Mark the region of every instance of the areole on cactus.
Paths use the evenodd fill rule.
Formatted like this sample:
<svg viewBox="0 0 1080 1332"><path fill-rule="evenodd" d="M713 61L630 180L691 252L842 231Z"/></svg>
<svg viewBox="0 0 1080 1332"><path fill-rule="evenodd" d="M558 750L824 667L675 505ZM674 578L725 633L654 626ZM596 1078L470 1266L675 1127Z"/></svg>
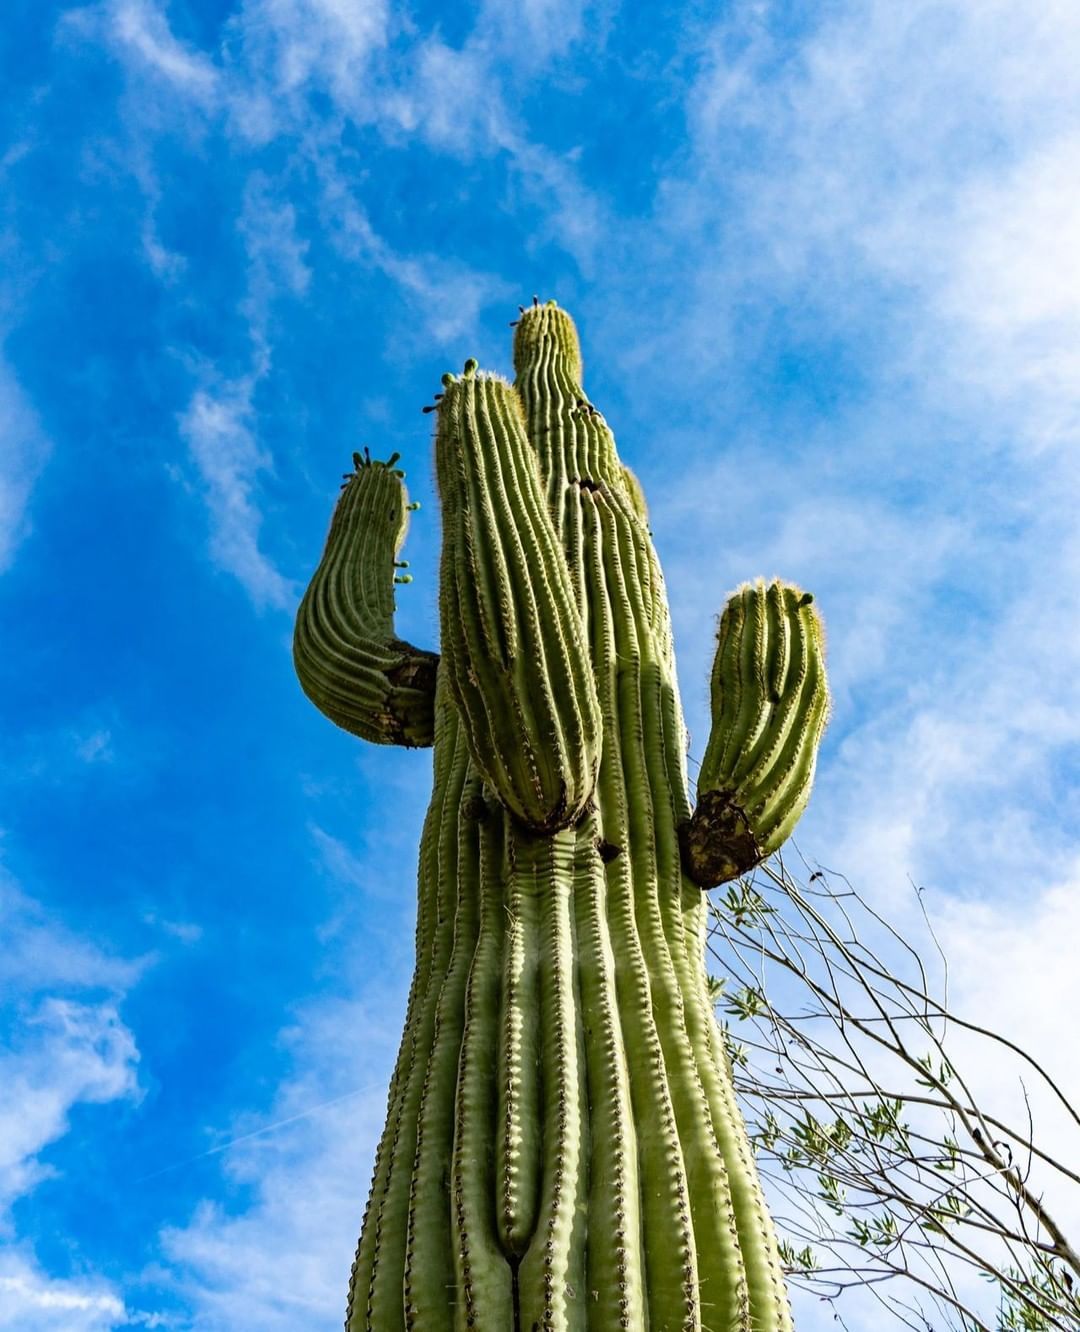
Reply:
<svg viewBox="0 0 1080 1332"><path fill-rule="evenodd" d="M721 619L712 685L713 725L694 811L690 803L668 606L639 484L618 458L609 426L584 395L576 328L561 308L533 303L516 325L513 385L468 363L460 376L446 375L437 408L436 473L442 510L441 656L412 647L393 634L393 591L409 505L395 457L384 464L355 454L320 563L297 616L294 662L306 693L333 721L369 741L434 747L434 789L420 844L416 970L348 1296L347 1332L617 1332L781 1332L792 1327L780 1262L708 992L704 955L707 903L701 888L741 873L781 844L805 806L826 708L821 628L807 595L781 583L748 585L733 596Z"/></svg>

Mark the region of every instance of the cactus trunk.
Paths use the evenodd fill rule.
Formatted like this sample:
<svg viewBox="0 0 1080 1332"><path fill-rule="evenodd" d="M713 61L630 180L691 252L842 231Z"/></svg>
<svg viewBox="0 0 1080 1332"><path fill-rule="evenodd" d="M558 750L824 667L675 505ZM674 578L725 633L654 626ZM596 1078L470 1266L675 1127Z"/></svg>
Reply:
<svg viewBox="0 0 1080 1332"><path fill-rule="evenodd" d="M348 1332L620 1332L784 1332L790 1319L779 1259L707 989L704 956L707 901L682 864L692 811L668 609L639 486L618 459L608 425L584 397L575 329L551 303L524 311L515 341L516 384L475 373L445 377L436 435L436 468L443 511L442 646L433 692L434 788L420 847L416 970L349 1293ZM382 505L382 536L369 519L337 523L297 623L297 665L308 694L340 724L348 676L365 679L365 718L393 716L370 681L389 651L357 604L367 583L357 575L349 596L317 593L332 571L374 561L389 587L402 528L397 507ZM309 666L338 601L367 629L353 636L352 664L329 673ZM391 720L373 738L410 744L422 727ZM385 486L387 466L359 466L349 487ZM426 662L382 621L383 636L407 661Z"/></svg>

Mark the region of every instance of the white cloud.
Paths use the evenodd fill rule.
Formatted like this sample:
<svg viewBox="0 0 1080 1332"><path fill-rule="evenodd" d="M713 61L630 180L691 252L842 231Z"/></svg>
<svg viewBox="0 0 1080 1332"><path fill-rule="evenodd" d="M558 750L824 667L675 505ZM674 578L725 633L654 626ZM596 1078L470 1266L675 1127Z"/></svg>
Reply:
<svg viewBox="0 0 1080 1332"><path fill-rule="evenodd" d="M481 273L439 255L404 255L388 244L375 230L342 174L330 171L324 177L323 210L331 235L342 254L373 265L397 283L411 309L416 310L424 335L445 346L476 328L481 310L495 300L507 297L509 286L491 275Z"/></svg>
<svg viewBox="0 0 1080 1332"><path fill-rule="evenodd" d="M1080 22L1072 4L1043 5L1036 16L1022 0L878 3L833 10L798 48L784 48L771 33L772 8L747 5L713 34L710 65L687 101L696 137L698 176L672 193L686 221L710 183L723 182L722 203L750 263L744 271L750 283L793 283L837 320L850 302L865 303L867 282L893 298L882 342L895 344L897 373L917 373L938 396L986 390L1019 408L1058 417L1053 403L1031 402L1033 388L1067 400L1069 425L1077 425L1076 333L1080 328L1080 274L1070 242L1080 210L1077 188Z"/></svg>
<svg viewBox="0 0 1080 1332"><path fill-rule="evenodd" d="M211 556L217 566L237 578L257 606L289 607L294 602L294 590L259 548L259 531L262 519L253 495L259 472L272 466L269 456L258 447L253 428L252 381L247 379L211 388L197 388L180 422L180 432L200 473L211 521Z"/></svg>
<svg viewBox="0 0 1080 1332"><path fill-rule="evenodd" d="M10 566L17 546L30 530L26 512L34 484L49 456L51 447L32 406L8 364L0 354L0 573Z"/></svg>
<svg viewBox="0 0 1080 1332"><path fill-rule="evenodd" d="M228 23L221 51L211 55L179 40L172 31L165 8L155 0L107 0L101 7L69 13L65 23L81 32L98 32L122 54L131 74L142 82L138 94L159 104L163 93L170 93L210 114L226 114L241 134L263 142L285 121L302 115L302 98L313 89L327 91L345 105L362 105L367 86L366 71L370 58L386 41L387 7L381 0L248 0Z"/></svg>
<svg viewBox="0 0 1080 1332"><path fill-rule="evenodd" d="M298 1327L333 1326L343 1316L348 1275L368 1189L374 1150L385 1112L387 1072L400 1033L387 1025L385 999L373 1005L363 1001L319 1003L298 1014L297 1026L282 1037L294 1052L296 1074L281 1090L270 1117L242 1117L220 1148L228 1177L253 1189L255 1201L240 1215L231 1215L209 1199L199 1206L186 1226L169 1228L161 1234L162 1250L173 1268L176 1285L193 1307L196 1325L207 1332L289 1332Z"/></svg>
<svg viewBox="0 0 1080 1332"><path fill-rule="evenodd" d="M388 14L384 0L247 0L233 26L243 45L245 65L256 80L268 79L271 85L259 91L285 98L308 90L310 86L327 90L343 105L361 108L370 94L368 68L372 55L386 42Z"/></svg>
<svg viewBox="0 0 1080 1332"><path fill-rule="evenodd" d="M67 1132L69 1110L77 1103L105 1103L137 1094L136 1067L138 1055L133 1037L112 1004L89 1004L51 997L42 1001L25 1019L21 1043L0 1055L0 1209L5 1208L53 1172L37 1158L41 1150Z"/></svg>
<svg viewBox="0 0 1080 1332"><path fill-rule="evenodd" d="M25 1246L0 1248L0 1329L10 1329L14 1332L110 1332L121 1327L164 1328L177 1326L177 1321L171 1315L129 1310L112 1283L91 1275L63 1278L48 1275Z"/></svg>
<svg viewBox="0 0 1080 1332"><path fill-rule="evenodd" d="M113 0L106 8L114 40L155 77L164 80L187 98L203 106L211 106L219 92L219 73L208 58L177 40L170 28L164 13L150 0Z"/></svg>
<svg viewBox="0 0 1080 1332"><path fill-rule="evenodd" d="M907 878L993 894L1017 872L1052 880L1077 848L1070 781L1060 775L1076 742L1080 641L1071 610L1080 564L1073 528L1080 487L1074 452L1080 441L1080 274L1070 242L1080 220L1078 120L1080 101L1080 19L1074 5L1050 4L1035 15L1019 1L917 3L833 7L798 41L789 40L779 5L745 3L713 31L708 66L686 101L696 149L686 174L666 182L660 198L667 234L681 235L694 273L670 319L656 319L636 373L657 353L721 381L732 350L730 310L764 311L746 339L771 337L771 306L787 324L780 337L834 343L866 374L838 404L800 405L789 426L810 439L777 462L759 440L724 436L725 466L707 465L693 449L671 499L653 500L653 524L676 555L667 572L694 679L704 680L709 647L702 630L727 588L710 590L710 577L780 573L813 588L825 615L837 706L827 763L801 837L862 881L881 877L892 892ZM691 523L702 494L722 497L714 530ZM754 410L732 390L733 411Z"/></svg>
<svg viewBox="0 0 1080 1332"><path fill-rule="evenodd" d="M129 1311L112 1283L84 1271L62 1279L44 1271L27 1237L16 1236L12 1204L58 1173L45 1154L66 1135L74 1107L137 1100L141 1093L137 1078L139 1054L134 1036L120 1016L119 1003L144 969L147 961L114 958L91 941L74 934L25 893L0 868L0 924L5 942L0 954L0 993L15 1019L14 1034L0 1051L0 1232L7 1242L0 1248L0 1327L21 1331L99 1332L125 1326L165 1327L167 1321L156 1315Z"/></svg>
<svg viewBox="0 0 1080 1332"><path fill-rule="evenodd" d="M76 756L84 763L89 764L114 762L115 756L112 746L112 734L107 728L101 728L84 735L76 736Z"/></svg>
<svg viewBox="0 0 1080 1332"><path fill-rule="evenodd" d="M257 303L257 313L265 319L265 306L279 289L294 296L304 296L312 276L306 262L308 244L297 235L297 215L295 205L285 200L264 172L256 171L248 177L239 229L244 241L249 264L249 302Z"/></svg>
<svg viewBox="0 0 1080 1332"><path fill-rule="evenodd" d="M0 917L5 945L0 952L0 986L6 994L39 995L44 991L105 990L116 999L136 982L147 961L122 959L105 952L95 944L73 933L16 885L9 875L0 868Z"/></svg>
<svg viewBox="0 0 1080 1332"><path fill-rule="evenodd" d="M59 1327L65 1332L106 1332L131 1323L123 1302L110 1284L94 1279L56 1279L43 1273L33 1257L24 1251L9 1248L0 1251L0 1328L9 1328L16 1332L56 1332Z"/></svg>
<svg viewBox="0 0 1080 1332"><path fill-rule="evenodd" d="M151 927L159 929L164 933L184 944L189 946L199 942L203 935L203 928L198 923L183 921L175 921L161 917L153 912L145 912L142 916L142 920Z"/></svg>
<svg viewBox="0 0 1080 1332"><path fill-rule="evenodd" d="M391 19L385 0L248 0L226 26L221 48L213 54L191 50L172 35L165 12L151 0L113 0L101 38L117 48L135 82L132 94L138 107L153 106L152 129L178 124L186 135L201 135L204 119L190 117L190 107L223 119L240 151L284 137L302 158L318 162L323 183L334 183L342 120L379 126L391 148L418 134L437 151L464 158L506 153L518 182L535 209L539 235L552 238L588 268L606 232L599 204L566 155L555 154L528 136L514 110L529 79L582 35L584 10L577 0L532 0L524 9L488 0L464 44L451 47L436 34L408 32L406 42L390 47ZM423 285L447 297L440 276L423 273L431 258L396 254L380 239L376 263L411 295ZM174 281L185 259L162 246L153 225L156 189L143 163L142 170L151 213L143 243L149 264L165 281ZM310 93L324 93L330 98L330 113L312 110ZM162 101L163 88L176 100L171 113ZM433 319L434 336L443 337L443 323ZM484 275L469 275L482 288Z"/></svg>

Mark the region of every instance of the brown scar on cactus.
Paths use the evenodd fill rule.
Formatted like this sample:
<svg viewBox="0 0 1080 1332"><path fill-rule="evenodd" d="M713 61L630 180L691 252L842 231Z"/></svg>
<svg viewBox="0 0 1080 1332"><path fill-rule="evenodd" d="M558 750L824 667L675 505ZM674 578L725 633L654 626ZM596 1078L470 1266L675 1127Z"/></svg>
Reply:
<svg viewBox="0 0 1080 1332"><path fill-rule="evenodd" d="M821 628L809 596L789 584L746 584L721 615L712 681L712 728L692 809L667 601L640 484L619 458L610 428L584 392L578 334L566 311L535 296L515 321L513 385L468 360L424 411L436 414L435 470L442 515L439 654L411 646L394 633L394 585L408 576L399 555L411 511L396 453L385 464L355 453L320 562L298 613L293 653L303 689L326 715L362 739L433 747L433 790L420 844L415 973L347 1297L347 1332L632 1332L655 1329L791 1332L781 1261L733 1090L704 960L708 905L700 889L747 870L784 841L806 803L827 706Z"/></svg>

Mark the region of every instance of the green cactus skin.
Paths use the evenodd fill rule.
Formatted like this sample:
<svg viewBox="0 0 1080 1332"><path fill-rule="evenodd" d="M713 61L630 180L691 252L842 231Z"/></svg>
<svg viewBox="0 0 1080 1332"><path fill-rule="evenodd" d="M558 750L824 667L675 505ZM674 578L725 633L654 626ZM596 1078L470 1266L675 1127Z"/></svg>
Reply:
<svg viewBox="0 0 1080 1332"><path fill-rule="evenodd" d="M569 317L551 303L524 310L515 339L514 387L467 364L462 377L447 376L437 414L436 471L444 517L441 579L442 650L431 695L435 786L421 838L415 974L349 1291L347 1332L790 1332L791 1323L777 1250L708 993L704 959L707 901L683 870L678 830L691 819L669 614L640 488L618 459L610 430L584 396L576 331ZM402 512L385 503L390 467L360 467L348 484L296 633L308 691L329 715L374 738L422 742L423 728L371 677L397 643L385 613ZM335 648L330 665L318 661L323 642ZM347 700L352 670L360 701Z"/></svg>
<svg viewBox="0 0 1080 1332"><path fill-rule="evenodd" d="M536 455L529 442L521 401L509 384L495 377L477 375L472 361L460 381L446 375L436 438L436 471L444 518L440 605L445 670L479 770L511 811L529 828L549 833L574 823L594 790L602 724L569 570L547 511Z"/></svg>
<svg viewBox="0 0 1080 1332"><path fill-rule="evenodd" d="M378 743L430 746L434 735L434 685L438 658L393 636L394 583L409 578L392 572L399 566L395 558L405 539L409 509L400 471L393 470L396 454L387 464L354 453L355 472L347 475L342 497L334 513L324 555L299 607L294 634L294 664L304 692L330 720L361 738Z"/></svg>
<svg viewBox="0 0 1080 1332"><path fill-rule="evenodd" d="M692 819L680 828L684 866L693 881L710 888L746 872L783 845L807 805L813 780L818 745L828 714L823 630L809 595L793 585L759 580L735 591L721 615L711 680L712 730L697 782L697 805Z"/></svg>

